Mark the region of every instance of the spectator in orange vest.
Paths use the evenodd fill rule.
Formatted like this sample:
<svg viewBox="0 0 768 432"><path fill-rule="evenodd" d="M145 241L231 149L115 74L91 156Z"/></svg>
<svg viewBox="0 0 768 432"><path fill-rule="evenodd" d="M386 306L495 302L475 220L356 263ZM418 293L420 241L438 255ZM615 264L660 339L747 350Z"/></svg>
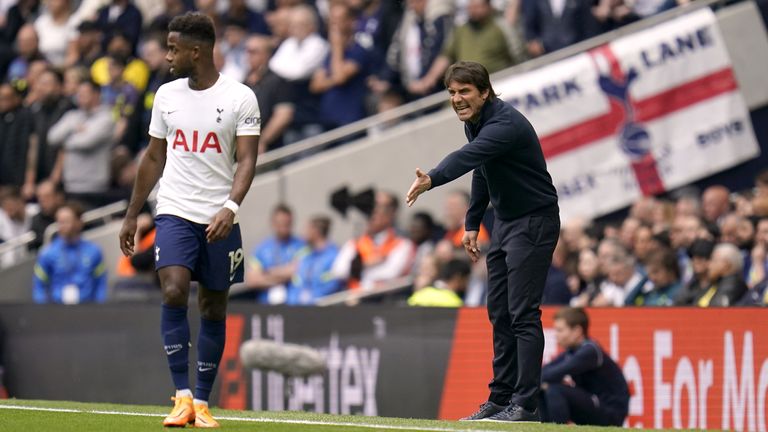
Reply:
<svg viewBox="0 0 768 432"><path fill-rule="evenodd" d="M408 272L412 251L412 245L410 241L397 233L394 227L398 205L398 201L394 194L387 192L377 192L375 200L375 205L371 214L365 234L358 238L349 241L343 246L332 267L332 273L339 279L346 280L350 289L372 289L376 284L402 276Z"/></svg>

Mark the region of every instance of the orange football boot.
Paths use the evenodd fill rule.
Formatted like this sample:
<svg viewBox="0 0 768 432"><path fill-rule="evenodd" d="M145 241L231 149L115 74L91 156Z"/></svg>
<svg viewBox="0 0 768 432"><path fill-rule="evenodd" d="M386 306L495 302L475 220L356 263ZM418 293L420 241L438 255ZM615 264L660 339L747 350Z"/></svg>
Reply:
<svg viewBox="0 0 768 432"><path fill-rule="evenodd" d="M214 419L210 413L207 405L202 404L198 404L194 406L195 412L195 416L194 424L196 428L217 428L221 425Z"/></svg>
<svg viewBox="0 0 768 432"><path fill-rule="evenodd" d="M193 398L189 397L172 397L171 399L175 402L174 407L170 414L163 420L163 426L168 427L184 427L188 424L195 423L196 415L193 405Z"/></svg>

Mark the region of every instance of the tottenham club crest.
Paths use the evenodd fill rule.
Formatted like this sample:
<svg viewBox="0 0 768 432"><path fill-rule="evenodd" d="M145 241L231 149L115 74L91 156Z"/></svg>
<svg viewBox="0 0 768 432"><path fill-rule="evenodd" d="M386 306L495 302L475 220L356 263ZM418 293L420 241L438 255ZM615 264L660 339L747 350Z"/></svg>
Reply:
<svg viewBox="0 0 768 432"><path fill-rule="evenodd" d="M218 115L216 119L217 123L221 123L222 119L221 114L223 113L223 109L217 108Z"/></svg>

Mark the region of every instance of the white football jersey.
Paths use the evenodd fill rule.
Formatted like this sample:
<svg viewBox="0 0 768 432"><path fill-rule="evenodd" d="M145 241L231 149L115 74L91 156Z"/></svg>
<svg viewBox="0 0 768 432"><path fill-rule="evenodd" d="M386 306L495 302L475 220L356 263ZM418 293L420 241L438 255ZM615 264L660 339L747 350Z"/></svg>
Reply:
<svg viewBox="0 0 768 432"><path fill-rule="evenodd" d="M250 88L232 79L220 74L216 83L208 89L196 91L189 88L187 78L178 79L161 86L155 94L149 131L150 136L167 141L166 161L157 196L157 214L170 214L201 224L209 224L229 197L236 168L236 136L260 135L260 114L255 94Z"/></svg>

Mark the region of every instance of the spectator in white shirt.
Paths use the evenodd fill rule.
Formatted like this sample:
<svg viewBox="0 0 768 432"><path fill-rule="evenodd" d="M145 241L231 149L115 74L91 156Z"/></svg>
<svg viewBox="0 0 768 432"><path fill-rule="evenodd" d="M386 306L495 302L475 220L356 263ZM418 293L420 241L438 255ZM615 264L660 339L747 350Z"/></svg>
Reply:
<svg viewBox="0 0 768 432"><path fill-rule="evenodd" d="M318 34L317 16L311 7L304 5L292 8L289 18L290 35L279 47L270 61L269 66L277 75L289 81L304 80L309 79L315 70L321 66L329 50L328 42Z"/></svg>
<svg viewBox="0 0 768 432"><path fill-rule="evenodd" d="M34 26L39 38L39 48L41 52L52 65L56 67L60 67L64 66L70 44L77 38L77 25L79 24L71 14L70 0L48 0L45 12L35 20Z"/></svg>

